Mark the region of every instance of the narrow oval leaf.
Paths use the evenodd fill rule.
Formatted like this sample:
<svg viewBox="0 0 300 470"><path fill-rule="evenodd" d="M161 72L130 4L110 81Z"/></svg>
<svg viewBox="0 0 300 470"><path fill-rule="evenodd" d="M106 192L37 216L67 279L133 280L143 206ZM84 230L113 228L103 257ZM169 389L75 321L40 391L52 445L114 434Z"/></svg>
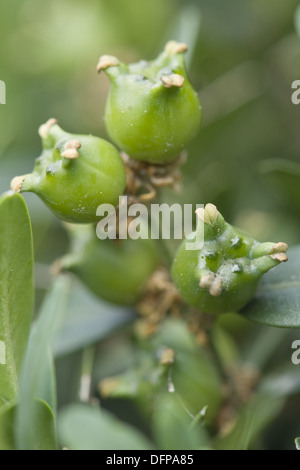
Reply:
<svg viewBox="0 0 300 470"><path fill-rule="evenodd" d="M37 420L36 421L38 425L34 429L34 444L31 450L56 450L56 435L54 415L47 403L42 400L36 400L35 403ZM13 403L8 406L0 410L0 450L15 450L15 440L14 423L17 410L17 406Z"/></svg>
<svg viewBox="0 0 300 470"><path fill-rule="evenodd" d="M33 264L33 254L31 225L25 201L20 195L8 192L0 198L0 401L9 401L16 398L18 389L18 377L24 353L27 343L32 316L34 301Z"/></svg>
<svg viewBox="0 0 300 470"><path fill-rule="evenodd" d="M30 450L57 450L56 425L54 416L53 412L50 407L45 401L41 400L35 400L35 417L34 428L32 429L33 445Z"/></svg>
<svg viewBox="0 0 300 470"><path fill-rule="evenodd" d="M258 287L255 297L241 312L247 319L263 324L285 328L300 328L300 245L289 249L288 254L289 262L282 264L265 274L261 282Z"/></svg>
<svg viewBox="0 0 300 470"><path fill-rule="evenodd" d="M66 309L67 297L69 293L69 281L64 275L56 278L52 287L47 295L38 318L31 331L30 337L26 354L20 377L20 382L19 405L17 409L15 428L17 449L31 450L36 448L36 439L37 433L52 436L55 419L55 410L46 411L41 407L36 399L49 400L47 406L55 403L54 390L54 372L49 357L50 343L54 333L59 326Z"/></svg>
<svg viewBox="0 0 300 470"><path fill-rule="evenodd" d="M1 407L0 412L0 450L14 450L14 425L13 427L14 419L15 406L12 402L11 404Z"/></svg>
<svg viewBox="0 0 300 470"><path fill-rule="evenodd" d="M154 447L141 433L129 425L122 422L109 413L99 409L94 406L79 404L75 404L67 407L60 413L58 421L58 433L61 444L72 450L142 450L153 449Z"/></svg>

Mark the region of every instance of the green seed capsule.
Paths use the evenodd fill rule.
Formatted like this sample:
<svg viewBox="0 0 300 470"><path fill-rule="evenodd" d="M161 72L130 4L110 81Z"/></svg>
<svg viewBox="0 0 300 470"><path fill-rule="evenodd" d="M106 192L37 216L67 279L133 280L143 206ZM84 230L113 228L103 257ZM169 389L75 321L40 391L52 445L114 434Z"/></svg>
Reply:
<svg viewBox="0 0 300 470"><path fill-rule="evenodd" d="M115 240L111 239L99 240L96 235L94 226L76 226L71 228L70 232L72 239L71 253L65 256L61 261L61 266L63 270L71 272L78 276L96 295L105 300L115 303L125 305L133 305L139 298L148 279L158 265L158 253L154 241L150 239L134 239Z"/></svg>
<svg viewBox="0 0 300 470"><path fill-rule="evenodd" d="M105 203L117 205L119 196L123 194L126 183L125 169L118 151L113 145L102 139L89 135L73 135L62 130L57 124L55 119L50 119L47 123L41 126L39 130L43 145L43 152L36 162L32 173L24 176L13 178L11 185L12 189L21 192L35 192L57 216L64 220L76 223L89 223L97 221L96 210L99 205Z"/></svg>
<svg viewBox="0 0 300 470"><path fill-rule="evenodd" d="M115 144L132 158L155 164L163 164L176 158L196 132L199 126L201 117L201 111L198 97L189 80L186 73L183 53L187 50L187 45L171 41L166 44L164 52L155 60L150 62L144 61L128 65L120 62L114 56L102 56L97 67L98 71L105 70L111 82L111 87L106 106L105 115L105 121L108 133Z"/></svg>
<svg viewBox="0 0 300 470"><path fill-rule="evenodd" d="M175 257L172 268L172 277L181 295L186 302L204 312L211 313L222 313L238 311L250 301L254 294L258 283L263 274L281 262L287 261L286 251L288 247L286 243L260 243L228 224L213 204L207 204L205 209L198 209L197 214L199 218L198 230L204 230L204 244L200 250L186 250L187 239L183 241ZM196 239L196 231L188 242Z"/></svg>

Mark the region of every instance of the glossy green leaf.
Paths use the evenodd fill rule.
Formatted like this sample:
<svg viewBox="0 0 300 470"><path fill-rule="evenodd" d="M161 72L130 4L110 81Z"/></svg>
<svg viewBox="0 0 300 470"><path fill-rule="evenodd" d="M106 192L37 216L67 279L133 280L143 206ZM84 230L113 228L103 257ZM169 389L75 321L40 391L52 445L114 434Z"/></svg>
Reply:
<svg viewBox="0 0 300 470"><path fill-rule="evenodd" d="M61 445L66 446L71 450L142 450L153 449L154 447L142 434L130 426L120 421L108 413L93 406L80 404L73 404L62 410L58 418L58 434Z"/></svg>
<svg viewBox="0 0 300 470"><path fill-rule="evenodd" d="M264 394L257 394L250 403L240 411L236 424L232 431L224 437L215 439L215 448L219 450L249 450L254 445L255 441L266 427L279 413L283 405L284 401L282 398Z"/></svg>
<svg viewBox="0 0 300 470"><path fill-rule="evenodd" d="M42 400L36 400L35 404L36 410L36 421L37 425L34 430L34 437L32 450L56 450L56 444L55 423L52 411L46 402ZM15 437L14 424L17 407L14 403L4 407L0 411L0 450L15 450Z"/></svg>
<svg viewBox="0 0 300 470"><path fill-rule="evenodd" d="M36 450L56 450L57 446L56 430L54 414L49 405L45 401L41 400L35 400L35 407L36 411L35 420L31 425L35 425L32 435L33 447L32 445L31 449Z"/></svg>
<svg viewBox="0 0 300 470"><path fill-rule="evenodd" d="M93 294L79 281L72 278L72 282L67 311L63 325L54 339L52 346L53 354L57 357L77 350L96 341L102 340L109 336L110 334L131 322L136 318L136 314L132 308L125 307L114 305L100 299Z"/></svg>
<svg viewBox="0 0 300 470"><path fill-rule="evenodd" d="M41 400L34 400L34 412L32 424L32 428L28 429L29 433L31 437L32 443L28 450L56 450L57 448L56 428L54 414L50 407L45 401Z"/></svg>
<svg viewBox="0 0 300 470"><path fill-rule="evenodd" d="M199 423L194 425L195 421L195 417L191 416L185 407L179 395L175 393L164 393L157 400L153 417L153 431L156 442L159 448L163 450L195 450L209 446L209 441L206 433L204 429Z"/></svg>
<svg viewBox="0 0 300 470"><path fill-rule="evenodd" d="M40 375L39 380L37 385L36 396L43 399L50 407L53 411L55 415L57 401L56 392L56 380L54 362L53 356L49 346L46 351L45 360L43 365L43 369L40 371Z"/></svg>
<svg viewBox="0 0 300 470"><path fill-rule="evenodd" d="M55 410L50 410L49 403L54 404L54 372L49 359L49 353L50 343L54 333L59 326L65 313L67 297L69 292L69 283L66 277L60 276L55 281L43 304L40 314L32 329L20 379L20 401L17 410L15 427L17 448L27 450L36 448L36 440L37 430L42 434L47 435L51 435L51 446L55 441L54 426L55 418L54 414ZM49 411L41 410L36 399L48 400Z"/></svg>
<svg viewBox="0 0 300 470"><path fill-rule="evenodd" d="M0 412L0 450L14 450L14 416L15 406L13 403L8 405L1 407Z"/></svg>
<svg viewBox="0 0 300 470"><path fill-rule="evenodd" d="M0 198L0 404L16 398L18 387L18 377L28 338L34 303L33 272L33 256L31 226L28 212L24 200L20 195L8 192Z"/></svg>
<svg viewBox="0 0 300 470"><path fill-rule="evenodd" d="M300 437L296 438L295 437L295 442L296 450L300 450Z"/></svg>
<svg viewBox="0 0 300 470"><path fill-rule="evenodd" d="M254 298L241 312L248 319L256 322L273 326L285 328L300 328L300 246L290 248L288 252L289 262L282 264L265 274L260 283Z"/></svg>

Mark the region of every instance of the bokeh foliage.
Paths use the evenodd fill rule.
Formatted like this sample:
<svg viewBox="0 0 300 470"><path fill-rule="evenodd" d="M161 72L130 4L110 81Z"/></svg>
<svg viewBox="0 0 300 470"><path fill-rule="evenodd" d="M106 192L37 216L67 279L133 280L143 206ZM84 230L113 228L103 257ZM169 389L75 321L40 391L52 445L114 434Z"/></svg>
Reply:
<svg viewBox="0 0 300 470"><path fill-rule="evenodd" d="M296 11L299 0L256 0L245 2L238 0L163 0L140 1L136 0L53 0L47 3L36 0L2 0L0 4L0 79L5 81L7 90L6 105L0 105L0 194L8 189L10 179L17 174L27 173L40 152L39 125L53 115L73 133L90 133L107 138L102 115L109 83L105 76L96 76L97 57L105 53L114 54L126 62L154 58L168 39L184 40L190 47L188 58L190 79L199 93L203 109L203 119L200 131L188 148L189 158L184 170L183 191L178 194L166 190L163 195L165 201L187 203L215 203L226 219L260 240L283 240L292 245L300 243L300 218L299 173L293 170L299 163L300 136L299 131L300 108L291 103L291 83L299 78L300 42ZM170 404L171 411L165 420L156 414L151 435L148 419L140 410L142 406L131 399L126 383L126 370L133 369L131 379L156 371L157 345L136 344L129 325L134 317L134 312L120 310L95 300L84 289L75 287L76 299L68 308L64 327L54 346L58 391L58 409L77 400L81 372L91 360L86 348L93 344L93 391L98 396L98 380L111 375L125 378L123 391L119 398L102 400L105 409L147 434L141 440L141 449L148 446L147 438L155 438L157 446L179 446L171 429L186 428L185 439L193 439L176 401ZM214 333L216 344L226 362L235 364L248 362L259 368L263 382L249 409L241 410L235 438L234 430L224 441L216 440L215 446L221 448L254 446L264 448L294 448L293 440L299 433L299 379L291 362L291 343L298 333L253 324L231 314L220 321ZM33 227L36 267L36 311L50 285L49 266L68 249L68 239L60 223L34 196L26 195ZM72 405L61 414L61 436L76 448L82 436L68 434L68 427L82 419L94 429L99 429L101 419ZM198 354L183 346L183 357L190 354L191 376L197 369ZM110 415L104 416L112 436L119 423ZM195 436L201 446L208 446L207 435ZM186 341L186 331L183 325L177 337ZM163 393L157 408L166 410ZM127 436L131 445L136 436L133 432ZM129 431L119 425L118 436ZM283 370L286 378L284 384L278 379ZM154 393L152 389L141 392L147 397ZM290 396L283 407L282 396ZM170 243L171 253L177 244ZM170 437L164 437L169 428ZM191 385L197 387L197 379Z"/></svg>

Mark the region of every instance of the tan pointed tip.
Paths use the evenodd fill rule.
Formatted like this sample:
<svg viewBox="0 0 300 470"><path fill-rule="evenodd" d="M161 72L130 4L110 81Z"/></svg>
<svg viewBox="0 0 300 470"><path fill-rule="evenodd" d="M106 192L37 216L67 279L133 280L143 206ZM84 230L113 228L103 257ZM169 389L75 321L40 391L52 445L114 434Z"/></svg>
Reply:
<svg viewBox="0 0 300 470"><path fill-rule="evenodd" d="M64 144L64 150L73 149L77 149L81 148L81 142L77 139L73 139L68 141Z"/></svg>
<svg viewBox="0 0 300 470"><path fill-rule="evenodd" d="M65 150L61 153L61 156L67 159L74 160L72 159L77 159L79 156L79 154L76 148L69 148Z"/></svg>
<svg viewBox="0 0 300 470"><path fill-rule="evenodd" d="M219 212L214 204L210 203L207 203L209 204L206 204L205 208L198 208L195 212L200 219L205 223L211 226L213 226L216 222L218 218L219 214Z"/></svg>
<svg viewBox="0 0 300 470"><path fill-rule="evenodd" d="M114 56L108 55L105 55L101 56L98 62L96 69L99 74L101 71L113 66L117 66L121 64L120 63L118 59Z"/></svg>
<svg viewBox="0 0 300 470"><path fill-rule="evenodd" d="M38 132L41 138L46 139L48 138L49 132L52 126L58 123L57 119L53 118L50 118L47 122L43 124L39 127Z"/></svg>
<svg viewBox="0 0 300 470"><path fill-rule="evenodd" d="M273 260L280 262L286 262L288 259L286 252L288 250L288 246L287 243L283 242L278 242L273 245L268 254Z"/></svg>
<svg viewBox="0 0 300 470"><path fill-rule="evenodd" d="M204 222L205 220L204 221L205 217L205 212L204 208L198 208L195 212L198 218Z"/></svg>
<svg viewBox="0 0 300 470"><path fill-rule="evenodd" d="M209 290L210 295L216 297L220 296L222 291L222 279L220 276L216 276Z"/></svg>
<svg viewBox="0 0 300 470"><path fill-rule="evenodd" d="M208 273L203 275L200 280L199 285L202 289L209 289L213 282L215 277L213 273Z"/></svg>
<svg viewBox="0 0 300 470"><path fill-rule="evenodd" d="M166 88L176 87L181 88L183 85L184 81L184 77L178 74L172 74L170 75L161 77L161 80L163 84Z"/></svg>
<svg viewBox="0 0 300 470"><path fill-rule="evenodd" d="M160 363L163 365L169 365L174 363L175 355L175 354L174 350L170 348L166 348L163 352L160 359Z"/></svg>
<svg viewBox="0 0 300 470"><path fill-rule="evenodd" d="M272 255L273 254L282 253L286 253L286 252L288 249L288 244L284 242L277 242L279 243L275 243L271 249L268 254Z"/></svg>
<svg viewBox="0 0 300 470"><path fill-rule="evenodd" d="M10 188L15 192L20 192L21 190L22 185L26 177L26 175L22 176L18 176L13 178L10 184Z"/></svg>
<svg viewBox="0 0 300 470"><path fill-rule="evenodd" d="M216 223L219 213L215 205L211 203L208 203L205 207L205 222L210 225L212 226Z"/></svg>
<svg viewBox="0 0 300 470"><path fill-rule="evenodd" d="M208 289L210 294L211 295L215 297L219 296L221 294L222 290L222 279L220 275L211 272L202 276L199 283L199 287L201 288Z"/></svg>
<svg viewBox="0 0 300 470"><path fill-rule="evenodd" d="M173 54L186 52L188 50L188 46L184 43L181 43L173 40L169 40L165 46L164 50L169 54Z"/></svg>
<svg viewBox="0 0 300 470"><path fill-rule="evenodd" d="M270 258L271 258L276 261L280 262L284 262L288 261L288 258L286 254L284 253L276 253L271 255L270 254Z"/></svg>

